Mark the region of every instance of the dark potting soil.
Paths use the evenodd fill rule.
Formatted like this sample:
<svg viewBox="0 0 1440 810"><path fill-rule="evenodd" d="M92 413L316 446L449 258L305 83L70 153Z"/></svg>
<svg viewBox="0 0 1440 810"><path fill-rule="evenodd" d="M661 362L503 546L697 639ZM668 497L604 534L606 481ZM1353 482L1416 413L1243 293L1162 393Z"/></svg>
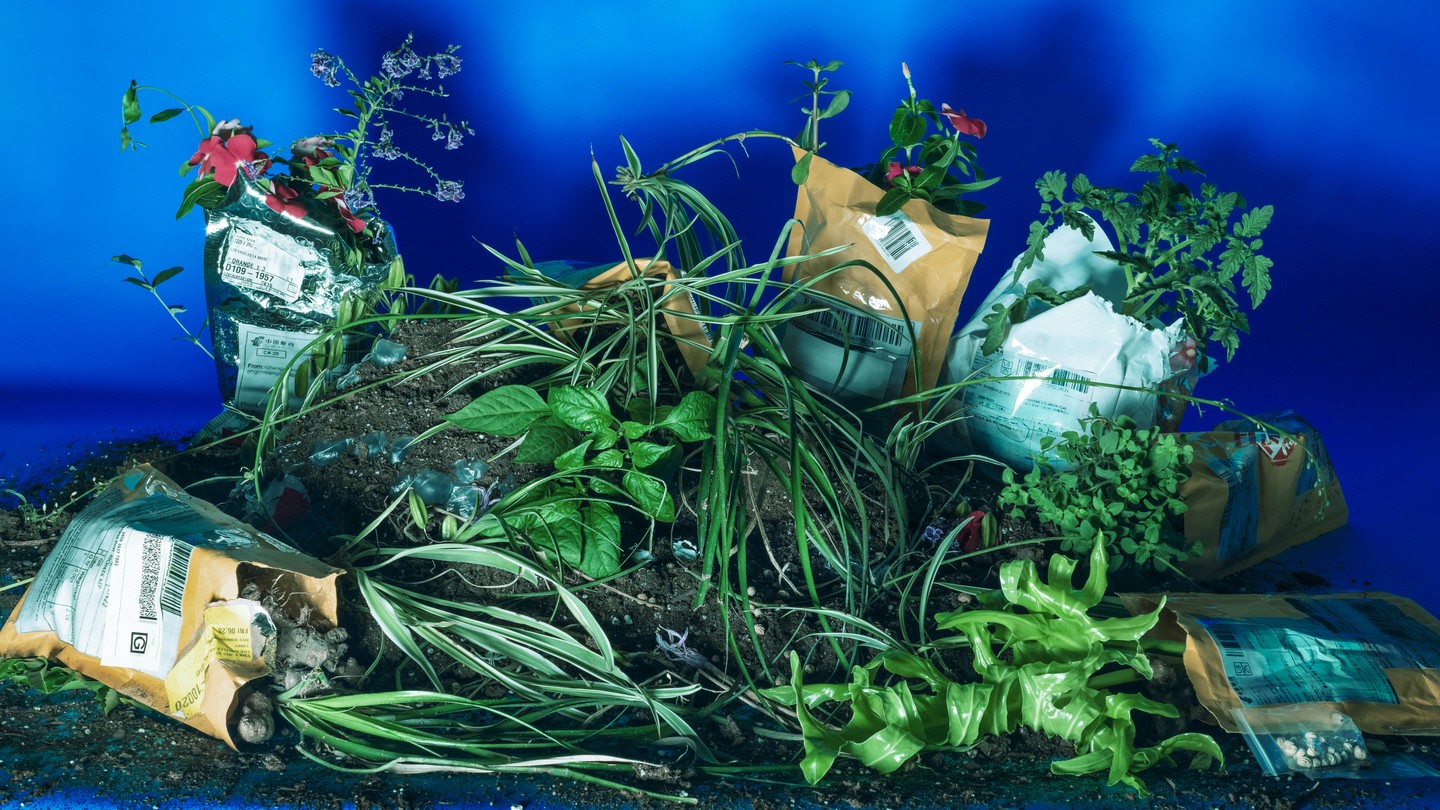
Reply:
<svg viewBox="0 0 1440 810"><path fill-rule="evenodd" d="M123 703L108 714L84 690L47 696L18 684L0 685L0 805L178 806L415 808L422 807L641 807L669 804L635 793L540 776L353 773L328 768L297 753L295 732L282 728L273 741L238 752L153 712ZM658 792L691 796L707 807L935 808L940 807L1214 807L1261 808L1385 806L1426 807L1434 789L1423 781L1388 783L1265 777L1238 736L1215 732L1228 761L1224 773L1161 765L1140 774L1154 794L1142 800L1126 787L1106 787L1103 776L1059 777L1049 773L1050 761L1074 755L1069 744L1024 730L962 752L925 754L885 778L843 759L817 788L805 785L797 767L747 778L714 778L678 766L641 769L630 782ZM421 434L492 386L530 380L519 371L479 377L483 365L455 363L418 376L407 375L448 344L443 324L409 323L394 338L407 346L407 360L387 368L360 366L361 383L350 396L288 423L263 468L300 480L309 496L309 511L283 528L291 542L323 558L339 547L336 536L357 534L395 499L396 483L427 469L450 472L456 460L488 459L480 484L514 487L540 471L511 461L502 453L513 440L449 428L396 454L371 452L365 437L411 437ZM815 679L845 680L827 646L810 636L820 628L810 615L781 609L803 603L789 504L781 489L757 474L749 613L733 606L725 622L711 599L696 607L700 578L684 551L696 528L683 502L678 520L634 542L651 556L650 562L601 585L574 574L567 584L578 589L619 650L647 675L684 667L657 651L657 632L688 632L687 645L709 658L701 682L716 688L738 671L727 633L755 625L760 649L738 644L746 667L780 682L789 650L800 651ZM241 516L247 512L247 490L229 479L253 461L250 449L223 445L185 454L159 440L109 448L66 474L69 481L49 498L60 503L138 462L149 462L184 486L203 481L191 491ZM0 588L31 578L83 499L66 511L39 513L25 507L0 512ZM795 762L799 745L755 734L746 723L727 720L713 725L715 747L750 762ZM1327 586L1323 579L1271 563L1205 587L1232 592L1312 591ZM1182 708L1182 719L1139 730L1150 737L1207 729L1184 680L1161 664L1149 693ZM1042 563L1053 547L1038 544L980 557L945 573L951 580L992 587L999 562L1023 555ZM403 505L375 531L375 543L413 546L437 535L441 518L436 509L422 532ZM480 570L434 580L445 597L489 600L506 587ZM1115 590L1194 589L1195 585L1137 570L1114 575ZM1407 753L1435 762L1429 738L1371 738L1372 750ZM355 654L364 659L380 647L361 610L349 610ZM1002 519L999 538L1005 542L1045 537L1045 527ZM961 490L972 508L991 510L997 489L977 478ZM883 627L894 621L894 604L881 600L865 618ZM20 597L19 587L0 592L0 616L8 615ZM315 452L352 439L333 459ZM931 612L956 608L958 596L948 595ZM416 581L435 572L416 569Z"/></svg>

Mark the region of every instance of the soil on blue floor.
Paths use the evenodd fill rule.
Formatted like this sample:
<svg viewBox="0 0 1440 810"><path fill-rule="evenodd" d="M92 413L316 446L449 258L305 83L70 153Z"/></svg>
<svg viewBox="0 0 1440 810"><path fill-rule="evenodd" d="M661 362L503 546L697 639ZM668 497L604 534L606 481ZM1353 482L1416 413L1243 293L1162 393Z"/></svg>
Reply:
<svg viewBox="0 0 1440 810"><path fill-rule="evenodd" d="M338 771L300 755L294 730L281 728L273 740L238 752L146 709L123 703L108 713L83 689L47 697L20 684L5 684L0 696L0 805L53 802L141 808L175 799L198 806L410 808L427 807L651 807L666 803L638 794L552 778L464 774L413 776ZM1147 693L1181 708L1181 720L1141 727L1142 742L1190 729L1214 733L1226 756L1226 771L1197 771L1161 765L1140 774L1154 794L1143 800L1127 787L1106 787L1104 777L1052 776L1049 762L1074 755L1069 744L1027 731L982 742L968 751L922 755L885 778L843 758L819 786L806 786L797 767L747 778L703 776L682 766L637 769L630 782L658 792L696 797L706 807L928 808L1009 806L1286 808L1359 806L1377 793L1376 782L1265 777L1241 740L1208 726L1182 676L1161 661ZM525 378L504 377L466 384L467 370L456 368L399 380L447 339L442 330L421 324L399 334L409 358L392 368L361 367L361 392L289 424L265 466L289 472L303 482L310 509L286 528L291 541L322 558L336 547L331 537L355 533L391 503L396 482L423 469L447 469L459 458L495 458L509 441L451 430L442 441L420 442L401 456L376 459L353 444L334 458L317 464L313 451L324 443L382 433L391 438L420 434L488 387ZM254 449L223 445L185 452L173 442L150 440L101 448L80 463L63 465L47 480L28 481L26 500L0 512L0 588L32 578L92 486L143 461L239 517L254 509L234 480ZM696 578L685 574L674 544L695 528L681 519L653 547L653 563L587 592L586 604L608 630L613 645L656 671L677 665L656 650L657 628L687 629L689 647L705 652L720 672L732 668L720 615L696 604ZM760 508L764 561L751 579L756 605L784 605L798 598L790 572L798 561L786 503ZM801 648L820 679L836 663L809 635L818 629L808 614L776 611L759 618L731 615L738 626L753 618L766 627L759 650L740 645L751 669L783 671L787 650ZM795 763L799 745L757 734L742 720L715 725L715 748L751 762ZM1207 587L1232 591L1324 591L1330 583L1272 562ZM1043 563L1052 549L1037 544L962 565L946 574L973 585L994 586L997 563L1023 554ZM375 656L383 645L360 609L346 611L355 656ZM1434 762L1430 738L1369 738L1373 752L1408 752ZM501 583L446 577L448 597L478 599ZM1194 584L1132 575L1113 583L1118 590L1194 589ZM1386 806L1426 806L1414 784L1396 782L1383 788ZM387 542L420 542L419 528L397 517L378 529ZM966 483L966 497L975 508L991 509L997 489L978 477ZM1046 527L1003 519L1002 541L1045 536ZM535 472L499 459L486 472L493 480L524 480ZM0 617L7 616L19 599L21 587L0 590ZM883 626L889 606L881 602L866 618ZM351 607L361 604L357 593L341 594ZM64 508L37 509L25 504L59 504Z"/></svg>

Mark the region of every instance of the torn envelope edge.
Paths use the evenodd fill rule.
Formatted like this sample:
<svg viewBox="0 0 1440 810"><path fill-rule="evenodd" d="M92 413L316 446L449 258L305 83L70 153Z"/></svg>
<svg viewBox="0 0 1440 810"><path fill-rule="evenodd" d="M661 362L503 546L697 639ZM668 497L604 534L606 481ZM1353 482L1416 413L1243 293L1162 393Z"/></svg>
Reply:
<svg viewBox="0 0 1440 810"><path fill-rule="evenodd" d="M1231 734L1240 731L1233 718L1234 710L1260 705L1313 704L1327 706L1353 719L1357 727L1367 734L1440 735L1440 621L1409 599L1382 592L1359 592L1324 595L1287 594L1283 595L1182 593L1176 594L1119 594L1127 610L1136 615L1152 611L1164 599L1164 611L1147 638L1185 642L1184 666L1199 702L1219 725ZM1393 693L1394 702L1301 700L1246 704L1241 701L1226 670L1226 656L1201 620L1260 620L1266 627L1284 627L1289 619L1298 624L1313 618L1290 600L1386 605L1404 625L1392 628L1425 644L1426 660L1414 660L1414 666L1378 668Z"/></svg>
<svg viewBox="0 0 1440 810"><path fill-rule="evenodd" d="M148 465L140 465L115 481L105 493L116 493L106 500L104 493L70 524L77 530L96 521L84 518L98 504L104 512L116 505L162 496L187 505L196 515L228 530L230 542L222 546L194 545L186 572L179 624L180 654L189 649L204 632L213 632L205 623L205 609L214 603L236 600L245 582L283 582L298 597L285 606L286 613L306 611L313 622L334 627L338 620L336 580L343 572L290 547L234 519L207 502L191 496ZM240 688L257 673L254 667L213 660L206 667L204 677L205 704L191 717L177 717L169 712L171 701L164 678L130 667L102 664L100 656L83 653L50 628L21 632L17 627L27 602L39 583L38 574L0 631L0 657L43 657L108 685L124 695L235 747L227 722L240 705L235 697ZM65 553L68 535L64 534L50 556ZM175 666L181 655L164 664L167 672ZM246 545L237 544L242 535L252 542Z"/></svg>
<svg viewBox="0 0 1440 810"><path fill-rule="evenodd" d="M1277 436L1263 430L1239 431L1224 430L1179 434L1194 450L1190 478L1180 485L1179 496L1185 502L1184 533L1188 541L1201 543L1203 554L1180 563L1179 568L1194 579L1213 579L1228 576L1347 524L1348 510L1342 489L1318 432L1297 415L1262 416L1294 434L1293 438ZM1235 462L1248 458L1251 462L1237 469Z"/></svg>

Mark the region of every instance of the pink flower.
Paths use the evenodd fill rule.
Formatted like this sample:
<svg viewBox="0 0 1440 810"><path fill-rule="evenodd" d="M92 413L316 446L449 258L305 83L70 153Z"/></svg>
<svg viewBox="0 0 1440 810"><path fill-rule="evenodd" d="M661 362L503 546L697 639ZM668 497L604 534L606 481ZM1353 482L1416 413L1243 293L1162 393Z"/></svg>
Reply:
<svg viewBox="0 0 1440 810"><path fill-rule="evenodd" d="M236 133L227 139L219 135L214 135L201 142L196 152L189 160L189 165L198 166L200 175L213 174L214 180L226 188L232 185L240 171L244 171L248 179L254 179L268 172L271 161L265 153L257 151L257 141L247 133Z"/></svg>
<svg viewBox="0 0 1440 810"><path fill-rule="evenodd" d="M987 128L983 120L967 116L964 110L954 110L947 104L942 104L941 112L958 132L980 138L985 136Z"/></svg>
<svg viewBox="0 0 1440 810"><path fill-rule="evenodd" d="M303 204L299 202L299 193L287 184L277 178L271 182L271 192L266 195L265 201L268 206L277 212L297 218L305 218L307 211Z"/></svg>
<svg viewBox="0 0 1440 810"><path fill-rule="evenodd" d="M922 170L919 166L902 166L899 162L891 161L888 164L886 179L887 183L892 182L895 178L903 173L914 175L920 174Z"/></svg>

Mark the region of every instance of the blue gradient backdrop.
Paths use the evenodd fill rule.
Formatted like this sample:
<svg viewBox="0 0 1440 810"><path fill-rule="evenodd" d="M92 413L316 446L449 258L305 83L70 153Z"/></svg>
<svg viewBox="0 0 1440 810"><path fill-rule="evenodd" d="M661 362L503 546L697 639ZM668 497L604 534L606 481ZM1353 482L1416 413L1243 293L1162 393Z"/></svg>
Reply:
<svg viewBox="0 0 1440 810"><path fill-rule="evenodd" d="M1351 504L1352 526L1290 554L1296 565L1329 574L1337 590L1373 586L1412 596L1440 612L1434 559L1436 427L1431 420L1437 350L1436 105L1440 6L1432 3L1206 2L775 3L379 2L235 6L162 1L143 4L3 3L3 103L6 345L0 357L0 474L15 474L64 441L195 429L219 408L209 359L178 340L165 314L106 259L126 251L155 269L182 264L188 271L166 286L171 298L201 309L201 217L173 218L184 182L176 173L197 139L182 120L136 130L150 149L118 154L119 96L130 79L164 87L225 117L239 117L276 143L337 127L344 96L309 76L309 53L322 46L367 71L410 30L422 52L458 43L465 61L446 109L477 129L462 151L436 155L443 173L465 181L466 199L458 206L394 194L380 199L412 271L474 281L499 272L481 242L510 252L518 236L537 258L610 259L616 252L588 165L592 150L606 174L622 160L617 136L623 133L652 167L714 137L753 127L798 132L801 73L785 59L839 59L846 63L834 81L855 93L851 107L822 133L836 162L865 163L882 147L889 113L904 90L898 66L908 60L923 95L963 108L989 122L982 163L1004 180L987 193L992 232L964 312L970 311L1019 250L1038 203L1032 184L1045 170L1083 171L1101 183L1127 183L1126 168L1154 136L1176 142L1220 185L1277 210L1266 240L1276 283L1235 360L1202 382L1200 395L1229 398L1249 413L1293 407L1322 429ZM787 156L773 144L755 144L734 172L723 160L688 176L730 214L755 255L769 250L793 204ZM1198 430L1224 417L1213 411L1186 424ZM146 113L168 105L151 96Z"/></svg>

